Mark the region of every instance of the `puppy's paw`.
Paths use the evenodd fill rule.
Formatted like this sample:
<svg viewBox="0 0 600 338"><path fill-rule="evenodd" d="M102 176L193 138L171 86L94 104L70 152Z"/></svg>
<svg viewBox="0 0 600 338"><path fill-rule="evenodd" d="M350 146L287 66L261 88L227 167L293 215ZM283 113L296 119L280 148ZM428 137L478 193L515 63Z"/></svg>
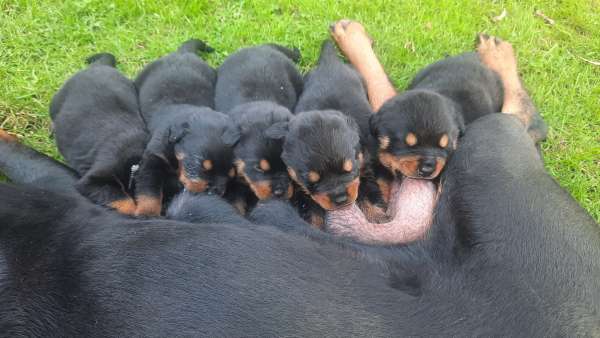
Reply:
<svg viewBox="0 0 600 338"><path fill-rule="evenodd" d="M505 76L517 76L517 60L513 48L510 43L501 40L497 37L484 34L478 34L476 39L477 43L476 49L481 58L484 65L493 70L497 71L504 80Z"/></svg>
<svg viewBox="0 0 600 338"><path fill-rule="evenodd" d="M335 24L331 23L329 25L329 31L332 36L344 54L351 53L351 51L357 49L359 50L369 45L372 49L373 43L372 38L366 31L363 25L355 21L347 19L340 19Z"/></svg>

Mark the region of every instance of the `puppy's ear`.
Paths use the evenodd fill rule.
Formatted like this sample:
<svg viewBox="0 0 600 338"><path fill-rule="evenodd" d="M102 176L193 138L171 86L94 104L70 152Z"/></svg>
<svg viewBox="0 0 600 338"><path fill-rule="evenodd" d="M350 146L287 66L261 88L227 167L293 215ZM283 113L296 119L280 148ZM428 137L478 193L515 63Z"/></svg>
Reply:
<svg viewBox="0 0 600 338"><path fill-rule="evenodd" d="M227 128L221 137L222 142L227 146L231 147L238 143L240 139L241 135L241 131L239 127L240 126L236 124Z"/></svg>
<svg viewBox="0 0 600 338"><path fill-rule="evenodd" d="M169 131L169 136L168 140L169 144L175 144L181 139L188 133L189 133L189 124L186 122L182 122L184 123L179 123L171 125Z"/></svg>
<svg viewBox="0 0 600 338"><path fill-rule="evenodd" d="M380 113L374 113L369 119L369 131L372 136L377 136L378 132L378 126L381 119Z"/></svg>
<svg viewBox="0 0 600 338"><path fill-rule="evenodd" d="M281 140L285 139L285 137L289 130L289 122L279 122L272 125L268 128L265 130L263 134L265 138L272 139L277 139Z"/></svg>

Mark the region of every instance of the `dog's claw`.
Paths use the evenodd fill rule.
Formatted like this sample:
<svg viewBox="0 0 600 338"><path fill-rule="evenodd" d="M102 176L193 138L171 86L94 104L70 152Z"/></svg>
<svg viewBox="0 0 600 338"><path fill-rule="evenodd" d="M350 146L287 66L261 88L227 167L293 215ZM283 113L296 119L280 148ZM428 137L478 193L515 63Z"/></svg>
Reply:
<svg viewBox="0 0 600 338"><path fill-rule="evenodd" d="M346 29L347 23L343 21L342 20L341 24L344 29Z"/></svg>
<svg viewBox="0 0 600 338"><path fill-rule="evenodd" d="M495 44L498 45L500 44L500 39L497 37L495 37Z"/></svg>
<svg viewBox="0 0 600 338"><path fill-rule="evenodd" d="M481 42L480 33L476 33L476 37L475 40L477 44L480 44Z"/></svg>
<svg viewBox="0 0 600 338"><path fill-rule="evenodd" d="M329 23L329 28L331 32L335 33L335 24L333 23Z"/></svg>
<svg viewBox="0 0 600 338"><path fill-rule="evenodd" d="M487 33L484 35L484 37L487 41L490 37Z"/></svg>

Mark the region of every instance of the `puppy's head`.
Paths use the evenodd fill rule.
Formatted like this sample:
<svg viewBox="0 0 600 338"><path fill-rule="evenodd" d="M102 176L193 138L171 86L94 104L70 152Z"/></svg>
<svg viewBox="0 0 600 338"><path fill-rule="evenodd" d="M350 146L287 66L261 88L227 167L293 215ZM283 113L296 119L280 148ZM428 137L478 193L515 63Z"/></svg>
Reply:
<svg viewBox="0 0 600 338"><path fill-rule="evenodd" d="M293 188L285 165L281 158L283 140L276 139L267 139L264 135L265 130L275 123L288 122L293 116L288 109L271 102L253 102L236 107L231 113L235 120L234 124L228 128L222 136L222 140L226 145L234 147L234 152L236 159L237 173L241 180L248 184L257 197L262 200L269 199L288 199L292 196Z"/></svg>
<svg viewBox="0 0 600 338"><path fill-rule="evenodd" d="M359 135L360 129L354 120L336 111L312 111L298 114L288 122L276 123L265 131L265 136L272 139L284 140L282 158L292 179L322 207L327 210L334 210L340 207L354 202L357 198L359 182L359 173L363 157Z"/></svg>
<svg viewBox="0 0 600 338"><path fill-rule="evenodd" d="M232 119L221 113L216 112L209 108L197 108L196 112L188 117L185 122L172 126L169 142L174 143L174 152L179 164L179 180L183 185L185 191L218 195L223 195L228 181L235 176L233 149L222 142L221 136L228 126L232 124Z"/></svg>
<svg viewBox="0 0 600 338"><path fill-rule="evenodd" d="M461 119L457 116L456 109L451 101L432 91L420 90L412 90L397 95L385 102L376 114L372 116L369 122L371 137L369 143L369 150L373 155L377 155L380 162L398 177L400 175L411 177L430 179L437 177L448 159L456 148L457 140L464 127Z"/></svg>

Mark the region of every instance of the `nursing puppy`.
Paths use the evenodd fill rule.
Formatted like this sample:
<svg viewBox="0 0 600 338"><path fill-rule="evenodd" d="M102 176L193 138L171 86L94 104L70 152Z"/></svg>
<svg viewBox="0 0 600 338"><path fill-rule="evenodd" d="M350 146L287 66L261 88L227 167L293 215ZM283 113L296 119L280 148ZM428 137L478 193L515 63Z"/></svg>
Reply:
<svg viewBox="0 0 600 338"><path fill-rule="evenodd" d="M447 57L428 66L419 72L410 85L408 90L393 97L386 101L370 120L370 132L372 136L369 147L370 152L378 157L379 161L398 178L402 174L407 177L431 179L436 178L456 148L458 138L464 133L465 127L476 119L483 116L501 111L504 98L504 88L502 80L497 72L484 66L478 54L473 52L468 52L452 57Z"/></svg>
<svg viewBox="0 0 600 338"><path fill-rule="evenodd" d="M358 195L358 203L364 211L368 218L374 221L383 221L383 211L387 208L368 162L370 158L365 151L366 141L369 136L369 120L373 113L368 100L365 81L363 77L353 66L342 63L336 53L332 41L326 39L322 44L318 67L307 73L304 78L305 82L303 93L299 99L295 109L295 114L306 111L317 110L336 110L353 119L360 126L361 152L364 157L361 163L360 180ZM319 205L306 196L300 191L294 198L294 202L303 218L310 221L314 226L321 227L322 222L321 217L325 215L325 210Z"/></svg>
<svg viewBox="0 0 600 338"><path fill-rule="evenodd" d="M298 98L302 92L303 84L302 76L291 60L297 60L301 57L298 49L290 50L282 46L270 44L243 48L230 55L217 69L217 80L215 98L215 110L227 114L232 111L235 107L245 103L259 101L269 101L274 102L293 111Z"/></svg>
<svg viewBox="0 0 600 338"><path fill-rule="evenodd" d="M293 190L292 184L285 165L281 158L283 141L264 138L264 131L274 123L287 122L294 116L288 109L273 102L260 101L245 104L235 107L229 114L235 122L224 132L221 139L228 146L232 146L235 156L239 187L232 187L233 194L226 194L240 212L244 213L256 203L258 199L262 200L269 199L288 199L292 196ZM243 188L248 187L251 191Z"/></svg>
<svg viewBox="0 0 600 338"><path fill-rule="evenodd" d="M288 122L275 123L265 131L265 136L271 139L283 140L283 151L281 157L286 166L291 178L296 182L302 191L310 196L307 202L314 201L321 207L314 213L303 215L314 226L320 228L326 210L333 210L352 203L356 200L358 193L360 169L363 159L362 146L360 140L361 131L354 119L336 111L312 111L298 114ZM309 206L305 209L312 210L313 208Z"/></svg>
<svg viewBox="0 0 600 338"><path fill-rule="evenodd" d="M115 56L109 53L99 53L86 60L90 65L87 69L80 71L68 80L52 99L49 111L54 124L54 134L59 151L81 178L76 185L77 191L97 204L108 206L116 209L123 213L135 213L136 205L132 196L131 167L139 163L149 138L148 132L140 115L136 89L132 81L115 68Z"/></svg>
<svg viewBox="0 0 600 338"><path fill-rule="evenodd" d="M220 136L232 122L229 117L211 109L214 105L214 89L217 73L196 54L198 50L207 51L214 50L199 40L193 39L186 42L175 52L152 62L143 69L136 79L143 116L152 134L152 138L146 150L139 170L136 174L136 195L137 205L136 214L156 216L161 214L164 196L166 202L171 196L166 195L182 189L196 193L223 195L228 182L234 175L232 150L221 141Z"/></svg>

